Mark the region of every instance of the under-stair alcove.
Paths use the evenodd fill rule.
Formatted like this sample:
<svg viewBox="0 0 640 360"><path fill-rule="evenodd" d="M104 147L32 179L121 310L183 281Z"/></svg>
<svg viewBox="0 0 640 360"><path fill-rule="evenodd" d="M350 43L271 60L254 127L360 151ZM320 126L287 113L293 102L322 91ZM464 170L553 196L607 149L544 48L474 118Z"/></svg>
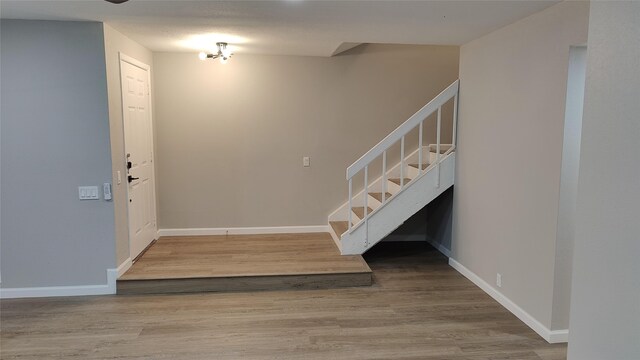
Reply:
<svg viewBox="0 0 640 360"><path fill-rule="evenodd" d="M455 186L452 186L427 205L413 215L379 243L396 242L424 242L428 243L444 255L449 257L451 249L452 214L454 190Z"/></svg>

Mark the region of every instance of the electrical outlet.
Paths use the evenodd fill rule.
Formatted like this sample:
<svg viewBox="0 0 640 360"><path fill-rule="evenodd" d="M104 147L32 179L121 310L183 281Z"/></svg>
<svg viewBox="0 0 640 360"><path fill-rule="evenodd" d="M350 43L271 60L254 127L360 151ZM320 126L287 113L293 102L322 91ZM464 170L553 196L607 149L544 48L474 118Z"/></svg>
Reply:
<svg viewBox="0 0 640 360"><path fill-rule="evenodd" d="M499 273L497 273L496 280L496 284L498 287L502 287L502 275Z"/></svg>
<svg viewBox="0 0 640 360"><path fill-rule="evenodd" d="M303 158L303 167L310 167L310 157L306 156L304 157Z"/></svg>

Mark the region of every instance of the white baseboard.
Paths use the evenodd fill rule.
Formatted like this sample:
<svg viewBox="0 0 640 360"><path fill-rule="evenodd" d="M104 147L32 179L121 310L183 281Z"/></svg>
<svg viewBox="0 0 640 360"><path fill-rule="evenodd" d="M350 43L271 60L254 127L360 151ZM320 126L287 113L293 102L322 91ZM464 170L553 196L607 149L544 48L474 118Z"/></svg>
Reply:
<svg viewBox="0 0 640 360"><path fill-rule="evenodd" d="M106 269L107 280L107 284L99 285L60 286L42 287L16 288L0 288L0 299L23 298L46 297L77 296L116 294L116 282L118 275L118 269Z"/></svg>
<svg viewBox="0 0 640 360"><path fill-rule="evenodd" d="M131 258L127 258L123 263L118 266L117 271L117 276L118 278L124 274L132 265L132 260Z"/></svg>
<svg viewBox="0 0 640 360"><path fill-rule="evenodd" d="M158 236L189 236L212 235L244 235L267 234L301 233L312 233L329 232L329 225L318 225L316 226L290 226L268 227L247 227L225 228L192 228L170 229L158 229Z"/></svg>
<svg viewBox="0 0 640 360"><path fill-rule="evenodd" d="M568 329L564 329L562 330L551 330L549 333L549 339L545 339L550 343L568 343L569 331Z"/></svg>
<svg viewBox="0 0 640 360"><path fill-rule="evenodd" d="M449 265L451 266L464 276L471 281L494 299L517 317L549 343L560 343L568 341L568 330L551 330L549 329L504 295L490 285L474 273L452 258L449 258Z"/></svg>

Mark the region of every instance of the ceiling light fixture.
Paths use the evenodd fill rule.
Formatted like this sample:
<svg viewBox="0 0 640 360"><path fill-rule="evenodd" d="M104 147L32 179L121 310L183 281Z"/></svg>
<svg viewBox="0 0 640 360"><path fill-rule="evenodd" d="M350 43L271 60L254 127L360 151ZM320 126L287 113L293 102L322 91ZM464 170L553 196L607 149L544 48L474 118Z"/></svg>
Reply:
<svg viewBox="0 0 640 360"><path fill-rule="evenodd" d="M219 42L215 44L219 47L217 53L213 54L213 53L200 52L198 56L200 60L215 59L219 58L222 64L226 63L229 58L233 55L227 47L228 44L225 42Z"/></svg>

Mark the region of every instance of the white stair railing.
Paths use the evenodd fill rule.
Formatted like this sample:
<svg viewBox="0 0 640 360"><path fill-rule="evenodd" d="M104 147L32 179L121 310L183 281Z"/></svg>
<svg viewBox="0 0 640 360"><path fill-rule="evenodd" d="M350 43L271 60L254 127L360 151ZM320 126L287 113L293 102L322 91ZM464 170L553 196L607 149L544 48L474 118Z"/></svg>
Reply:
<svg viewBox="0 0 640 360"><path fill-rule="evenodd" d="M436 158L435 166L438 172L438 187L440 162L444 157L455 149L456 142L457 113L459 80L456 80L432 100L407 120L351 165L347 169L346 174L349 189L348 212L348 232L350 233L359 225L364 223L366 227L369 216L368 205L368 181L369 165L382 154L382 196L381 207L385 206L387 199L386 195L387 187L387 150L400 140L400 193L405 187L404 179L405 175L404 169L405 155L405 136L419 126L418 147L418 175L416 179L422 176L426 171L423 167L423 122L437 110ZM453 125L451 145L445 154L441 154L440 150L441 132L441 120L442 106L453 98L454 99L453 110ZM358 224L352 224L353 180L354 176L364 170L364 215Z"/></svg>

